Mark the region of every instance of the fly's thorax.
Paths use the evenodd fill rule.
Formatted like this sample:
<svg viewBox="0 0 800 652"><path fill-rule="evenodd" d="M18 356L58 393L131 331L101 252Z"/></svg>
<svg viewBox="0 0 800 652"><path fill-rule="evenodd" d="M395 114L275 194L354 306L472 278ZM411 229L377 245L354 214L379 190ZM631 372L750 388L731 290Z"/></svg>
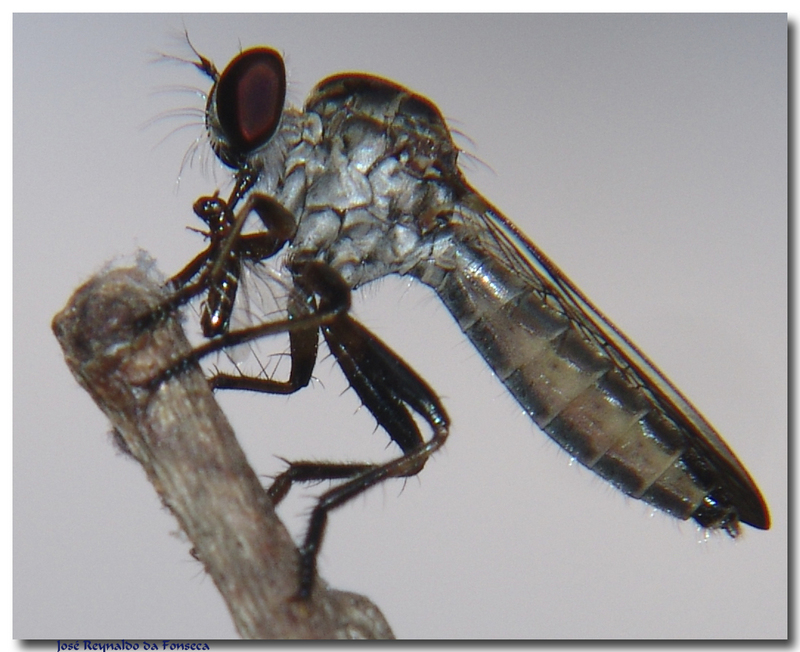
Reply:
<svg viewBox="0 0 800 652"><path fill-rule="evenodd" d="M326 131L338 134L345 138L360 137L359 130L366 125L372 125L376 131L385 134L398 158L424 176L446 178L453 174L458 175L456 163L458 152L444 119L438 109L429 100L388 80L362 74L346 73L323 80L312 92L306 104L306 112L317 113L328 127Z"/></svg>
<svg viewBox="0 0 800 652"><path fill-rule="evenodd" d="M455 202L454 190L460 177L456 164L457 151L441 116L429 102L385 80L347 75L323 82L312 95L307 106L307 116L317 116L324 126L319 145L287 160L303 161L286 173L283 187L277 197L290 209L295 186L305 191L297 232L291 247L294 256L315 257L331 264L353 288L391 273L405 274L430 255L437 216L451 213Z"/></svg>
<svg viewBox="0 0 800 652"><path fill-rule="evenodd" d="M353 288L390 274L408 274L421 262L431 258L434 244L431 236L420 229L413 212L394 212L384 217L377 216L372 203L364 206L355 206L342 211L323 207L305 213L299 224L297 233L290 247L290 256L296 258L316 258L322 260L338 271Z"/></svg>

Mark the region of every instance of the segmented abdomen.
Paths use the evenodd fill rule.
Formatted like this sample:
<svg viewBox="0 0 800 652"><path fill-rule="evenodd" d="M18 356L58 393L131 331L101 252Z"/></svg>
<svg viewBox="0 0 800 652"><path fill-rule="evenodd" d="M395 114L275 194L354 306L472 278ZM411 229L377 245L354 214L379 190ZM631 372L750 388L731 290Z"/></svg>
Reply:
<svg viewBox="0 0 800 652"><path fill-rule="evenodd" d="M462 329L534 422L576 459L632 497L639 498L681 519L693 518L705 527L725 529L734 536L738 531L738 514L715 475L714 465L705 463L703 450L694 445L691 435L674 422L647 389L638 385L577 323L572 322L544 292L537 292L506 269L472 253L466 245L458 244L454 267L432 284Z"/></svg>

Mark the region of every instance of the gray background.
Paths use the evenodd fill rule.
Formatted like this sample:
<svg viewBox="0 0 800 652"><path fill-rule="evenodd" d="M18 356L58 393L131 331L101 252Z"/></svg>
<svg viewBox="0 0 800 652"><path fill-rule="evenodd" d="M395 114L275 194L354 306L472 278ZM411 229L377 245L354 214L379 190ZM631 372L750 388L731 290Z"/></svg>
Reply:
<svg viewBox="0 0 800 652"><path fill-rule="evenodd" d="M180 168L182 159L201 129L195 117L159 118L168 110L203 107L199 97L178 87L207 88L208 82L189 65L149 62L155 52L191 57L180 35L184 24L197 48L221 67L241 48L266 43L286 53L292 101L300 103L317 80L343 70L371 71L408 86L436 102L474 158L462 159L471 182L541 247L663 369L717 427L758 481L771 508L774 527L767 533L746 528L740 542L703 534L621 495L571 460L528 421L428 290L392 279L358 293L356 314L409 361L443 397L453 422L451 439L417 479L376 489L333 515L321 557L321 574L336 587L365 593L377 602L400 637L784 637L787 632L787 217L787 28L785 16L140 16L15 16L14 25L14 632L16 638L206 638L235 636L224 606L136 464L114 452L105 418L70 376L48 324L76 286L108 261L146 248L172 274L201 249L190 203L224 183L227 173L210 165ZM290 398L227 394L221 398L259 474L280 469L276 456L367 460L384 455L387 441L328 359L320 361L315 385ZM282 510L296 537L302 532L312 490L298 490Z"/></svg>

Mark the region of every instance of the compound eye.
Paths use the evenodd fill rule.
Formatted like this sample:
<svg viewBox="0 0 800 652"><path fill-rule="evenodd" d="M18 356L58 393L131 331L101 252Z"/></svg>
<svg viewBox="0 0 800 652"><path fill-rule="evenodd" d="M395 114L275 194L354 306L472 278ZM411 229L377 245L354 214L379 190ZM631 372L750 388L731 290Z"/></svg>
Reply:
<svg viewBox="0 0 800 652"><path fill-rule="evenodd" d="M266 143L275 132L279 123L284 104L286 88L285 70L282 58L278 52L269 48L255 48L241 53L231 61L221 75L216 90L216 104L219 123L228 141L230 149L241 154L248 153Z"/></svg>

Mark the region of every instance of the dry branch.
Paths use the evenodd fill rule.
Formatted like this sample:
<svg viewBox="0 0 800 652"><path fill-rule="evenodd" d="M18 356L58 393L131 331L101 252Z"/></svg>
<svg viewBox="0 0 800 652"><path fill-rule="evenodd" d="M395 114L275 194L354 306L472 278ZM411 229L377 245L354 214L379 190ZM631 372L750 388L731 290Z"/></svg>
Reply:
<svg viewBox="0 0 800 652"><path fill-rule="evenodd" d="M176 316L165 319L142 331L133 324L166 297L145 260L136 268L109 270L97 275L76 291L65 309L54 318L53 327L71 371L107 416L132 456L142 465L165 506L175 515L225 600L242 638L390 638L393 634L378 608L362 596L330 590L320 578L309 602L291 600L297 589L298 552L244 454L197 364L152 388L146 383L191 350Z"/></svg>

